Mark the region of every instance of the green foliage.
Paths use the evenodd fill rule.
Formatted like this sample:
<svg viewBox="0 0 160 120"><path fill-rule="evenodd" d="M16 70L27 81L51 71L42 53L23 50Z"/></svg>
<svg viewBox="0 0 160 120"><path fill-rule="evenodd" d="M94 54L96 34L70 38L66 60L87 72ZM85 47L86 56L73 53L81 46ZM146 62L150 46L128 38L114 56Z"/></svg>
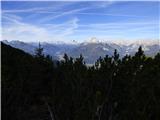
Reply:
<svg viewBox="0 0 160 120"><path fill-rule="evenodd" d="M120 59L116 49L112 58L107 55L104 58L100 57L94 65L90 67L86 65L82 55L75 59L65 54L64 56L64 60L60 61L53 61L49 55L45 56L43 53L43 49L39 43L39 49L36 49L36 55L32 56L20 50L1 43L2 53L2 119L5 120L73 120L143 120L160 120L160 52L154 58L146 57L141 47L139 48L137 53L132 57L128 55Z"/></svg>

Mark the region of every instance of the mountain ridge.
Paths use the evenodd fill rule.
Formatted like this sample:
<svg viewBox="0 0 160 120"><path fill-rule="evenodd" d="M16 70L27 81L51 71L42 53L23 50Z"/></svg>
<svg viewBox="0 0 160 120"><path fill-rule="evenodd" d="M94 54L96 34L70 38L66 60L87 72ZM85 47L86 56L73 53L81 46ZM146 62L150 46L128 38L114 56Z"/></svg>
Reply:
<svg viewBox="0 0 160 120"><path fill-rule="evenodd" d="M66 53L70 56L74 57L78 57L81 53L83 55L86 62L87 63L91 64L95 62L100 56L103 57L106 55L112 56L114 52L114 51L116 48L121 57L125 56L126 54L133 55L134 55L137 50L138 50L139 46L143 46L142 47L144 51L147 56L154 56L160 49L160 47L158 43L149 45L147 44L140 44L134 43L127 45L123 45L110 42L106 43L108 42L97 41L96 37L91 40L91 42L86 42L75 44L71 44L59 43L61 42L57 43L59 44L53 43L42 42L41 44L44 49L44 53L45 55L49 54L50 55L55 59L59 60L63 58L64 53ZM12 46L13 47L21 49L31 54L35 54L35 50L38 46L38 42L36 42L28 43L17 40L11 41L3 40L2 42Z"/></svg>

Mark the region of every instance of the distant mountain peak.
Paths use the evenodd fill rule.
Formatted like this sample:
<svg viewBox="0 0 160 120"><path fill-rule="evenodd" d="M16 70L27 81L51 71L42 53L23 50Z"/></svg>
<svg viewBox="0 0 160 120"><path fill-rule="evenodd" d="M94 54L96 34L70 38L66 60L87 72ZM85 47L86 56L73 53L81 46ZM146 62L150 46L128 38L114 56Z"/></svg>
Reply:
<svg viewBox="0 0 160 120"><path fill-rule="evenodd" d="M87 42L88 43L99 43L100 41L95 37L90 38Z"/></svg>
<svg viewBox="0 0 160 120"><path fill-rule="evenodd" d="M114 41L108 40L109 41L99 40L95 37L92 37L92 38L86 41L87 42L78 43L78 45L76 40L71 40L68 42L63 42L59 41L57 42L55 41L54 43L42 42L42 47L44 47L44 54L48 54L52 56L53 58L57 59L61 59L61 58L65 52L66 53L70 56L75 57L80 56L78 55L83 54L85 59L86 63L94 63L100 55L102 57L106 55L112 56L114 52L114 51L116 48L121 57L125 56L126 54L133 55L135 54L139 47L141 45L146 55L150 56L154 56L160 49L160 47L158 43L157 44L149 41L148 42L153 44L144 44L141 42L136 42L125 44L125 42L124 42L120 44ZM29 43L18 41L9 41L5 40L1 42L3 42L16 48L22 49L23 50L28 53L33 54L35 54L35 48L37 48L38 42L36 43Z"/></svg>
<svg viewBox="0 0 160 120"><path fill-rule="evenodd" d="M3 43L8 43L8 40L2 40Z"/></svg>

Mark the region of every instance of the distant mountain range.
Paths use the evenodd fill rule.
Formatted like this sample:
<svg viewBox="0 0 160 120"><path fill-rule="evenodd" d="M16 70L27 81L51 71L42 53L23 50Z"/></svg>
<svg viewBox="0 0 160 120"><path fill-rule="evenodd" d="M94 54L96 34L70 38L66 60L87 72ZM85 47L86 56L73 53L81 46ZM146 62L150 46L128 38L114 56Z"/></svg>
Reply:
<svg viewBox="0 0 160 120"><path fill-rule="evenodd" d="M93 64L100 56L103 57L106 55L112 56L114 52L114 51L116 48L121 57L125 56L127 54L133 55L138 50L139 46L142 46L143 50L144 50L146 55L149 56L153 56L158 52L160 51L160 47L159 44L150 44L152 45L146 44L139 44L135 43L129 44L128 45L109 42L100 42L95 39L95 38L90 41L82 43L77 43L71 44L73 43L68 44L59 42L60 43L50 43L42 42L41 44L44 49L44 53L45 55L48 54L52 56L55 59L59 60L63 58L64 53L66 53L70 56L74 57L78 57L81 53L83 55L86 63L89 64ZM7 40L3 40L2 42L6 44L10 45L13 47L21 49L28 53L33 54L35 53L35 49L38 47L38 43L32 42L33 43L28 43L16 40L8 42Z"/></svg>

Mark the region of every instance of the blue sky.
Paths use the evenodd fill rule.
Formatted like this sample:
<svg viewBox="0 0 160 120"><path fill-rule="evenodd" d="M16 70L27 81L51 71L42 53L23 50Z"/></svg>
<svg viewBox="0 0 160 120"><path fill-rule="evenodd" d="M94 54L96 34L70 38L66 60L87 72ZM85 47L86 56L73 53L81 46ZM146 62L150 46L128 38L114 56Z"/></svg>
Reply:
<svg viewBox="0 0 160 120"><path fill-rule="evenodd" d="M72 40L76 40L79 42L83 42L92 37L96 37L100 39L107 40L131 40L144 39L148 40L150 39L155 40L159 39L160 32L159 29L160 25L159 24L160 21L159 16L160 16L159 9L160 2L144 2L146 1L136 2L132 1L132 2L118 2L113 1L107 2L108 1L102 2L73 2L75 1L69 2L62 1L60 2L53 1L43 2L38 1L22 2L18 2L4 1L1 3L2 15L2 39L13 40L19 40L27 42L39 41L52 42L58 41L71 42Z"/></svg>

